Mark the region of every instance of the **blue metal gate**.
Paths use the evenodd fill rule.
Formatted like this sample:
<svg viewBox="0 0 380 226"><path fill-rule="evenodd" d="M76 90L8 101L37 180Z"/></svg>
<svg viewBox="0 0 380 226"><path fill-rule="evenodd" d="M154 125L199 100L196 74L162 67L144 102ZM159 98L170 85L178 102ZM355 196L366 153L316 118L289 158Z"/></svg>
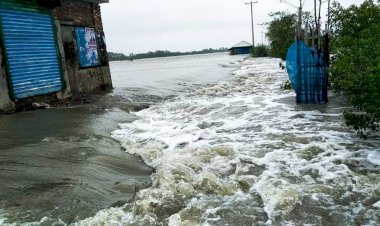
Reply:
<svg viewBox="0 0 380 226"><path fill-rule="evenodd" d="M55 37L51 15L48 13L15 9L0 8L0 23L2 30L2 39L7 61L7 67L10 85L12 90L13 99L18 99L55 92L62 90L63 86L61 73Z"/></svg>
<svg viewBox="0 0 380 226"><path fill-rule="evenodd" d="M286 63L287 71L294 90L296 91L296 99L297 103L313 103L328 102L327 91L327 66L323 59L322 53L319 53L315 48L310 48L302 41L298 40L289 47L287 54Z"/></svg>

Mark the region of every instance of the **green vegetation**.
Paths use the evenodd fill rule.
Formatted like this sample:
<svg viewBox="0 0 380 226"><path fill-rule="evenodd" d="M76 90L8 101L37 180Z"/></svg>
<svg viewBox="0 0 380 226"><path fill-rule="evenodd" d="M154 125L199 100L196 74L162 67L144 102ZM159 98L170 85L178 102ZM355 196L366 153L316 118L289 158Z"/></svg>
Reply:
<svg viewBox="0 0 380 226"><path fill-rule="evenodd" d="M287 12L276 12L269 15L272 17L272 21L268 23L268 30L266 35L270 42L270 56L275 57L281 58L281 59L285 60L286 56L287 50L294 41L295 39L296 14L291 14Z"/></svg>
<svg viewBox="0 0 380 226"><path fill-rule="evenodd" d="M288 79L285 83L281 84L280 88L286 90L292 90L293 88L292 84Z"/></svg>
<svg viewBox="0 0 380 226"><path fill-rule="evenodd" d="M127 56L122 53L118 53L108 52L108 56L110 61L133 60L148 58L168 57L171 56L191 55L200 54L214 53L221 52L227 52L228 50L227 48L223 48L215 49L210 48L208 49L204 49L199 51L181 52L174 52L158 50L154 52L150 52L144 53L134 54L132 53Z"/></svg>
<svg viewBox="0 0 380 226"><path fill-rule="evenodd" d="M263 45L259 45L254 47L252 56L255 57L268 57L269 55L270 50L268 46Z"/></svg>
<svg viewBox="0 0 380 226"><path fill-rule="evenodd" d="M351 6L346 9L342 8L337 2L333 3L332 18L333 25L332 42L332 53L334 53L336 59L332 62L331 69L331 85L337 91L345 93L354 106L360 111L360 113L346 112L345 115L347 125L354 126L362 136L367 128L375 130L379 129L380 115L380 3L375 3L371 0L366 0L361 6Z"/></svg>
<svg viewBox="0 0 380 226"><path fill-rule="evenodd" d="M330 40L331 52L334 57L331 63L330 72L330 86L337 92L343 93L351 102L357 110L345 113L346 124L355 128L361 136L365 137L366 130L380 130L380 0L366 0L359 6L353 5L347 8L343 8L339 3L335 2L332 4L331 15L331 29ZM285 59L287 48L294 42L295 34L296 15L285 12L278 12L270 15L273 19L268 25L268 31L267 36L270 42L271 51L270 52L271 56ZM313 23L311 13L305 12L303 16L304 23L309 25ZM309 27L307 32L312 33L312 27Z"/></svg>

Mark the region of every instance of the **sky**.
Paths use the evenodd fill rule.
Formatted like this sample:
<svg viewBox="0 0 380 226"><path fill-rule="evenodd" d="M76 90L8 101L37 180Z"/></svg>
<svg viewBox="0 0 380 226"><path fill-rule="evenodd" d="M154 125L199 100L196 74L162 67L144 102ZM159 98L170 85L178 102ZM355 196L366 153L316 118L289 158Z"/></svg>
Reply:
<svg viewBox="0 0 380 226"><path fill-rule="evenodd" d="M251 22L251 15L250 6L245 4L249 0L134 0L109 0L109 3L101 4L102 16L108 51L127 54L134 53L142 53L156 50L183 51L201 50L207 48L231 47L241 41L252 43ZM255 45L268 43L265 37L266 27L262 24L270 21L269 13L280 11L298 12L296 8L278 0L257 0L258 3L253 4ZM353 4L360 4L365 0L338 0L344 7ZM303 0L304 4L304 10L312 10L313 0ZM285 0L293 6L299 5L299 0ZM327 3L323 3L324 8L327 8Z"/></svg>

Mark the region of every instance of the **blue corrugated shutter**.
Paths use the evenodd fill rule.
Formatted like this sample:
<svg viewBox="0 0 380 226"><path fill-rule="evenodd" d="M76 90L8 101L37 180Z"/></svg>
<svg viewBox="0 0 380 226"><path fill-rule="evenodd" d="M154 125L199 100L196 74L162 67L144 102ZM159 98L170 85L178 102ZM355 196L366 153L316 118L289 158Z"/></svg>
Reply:
<svg viewBox="0 0 380 226"><path fill-rule="evenodd" d="M62 80L59 61L58 61L56 44L51 15L42 13L0 8L0 20L3 31L3 38L7 59L8 69L10 76L11 87L13 91L13 94L16 99L45 94L62 90Z"/></svg>

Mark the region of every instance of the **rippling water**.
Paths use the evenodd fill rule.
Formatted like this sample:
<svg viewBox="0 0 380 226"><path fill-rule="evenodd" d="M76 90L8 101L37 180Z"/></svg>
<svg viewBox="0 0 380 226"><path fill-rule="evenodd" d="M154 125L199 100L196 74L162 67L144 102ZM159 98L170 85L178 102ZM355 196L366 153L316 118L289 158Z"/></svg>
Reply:
<svg viewBox="0 0 380 226"><path fill-rule="evenodd" d="M243 60L244 56L231 57L225 54L204 55L117 62L110 62L115 89L113 93L89 105L24 113L0 118L1 163L0 176L0 225L17 222L9 225L168 225L362 225L380 225L380 143L378 139L360 140L354 131L344 125L342 112L351 107L343 97L330 94L330 103L317 105L296 105L294 92L279 88L287 79L286 73L278 67L280 60L267 58ZM153 184L132 196L136 188L147 187L150 170L128 154L141 157L145 163L155 169L150 178ZM119 143L127 153L121 154ZM130 109L140 111L129 114Z"/></svg>
<svg viewBox="0 0 380 226"><path fill-rule="evenodd" d="M222 78L226 78L233 69L238 67L244 56L231 57L226 54L202 55L152 59L130 62L111 62L111 68L116 89L108 95L92 97L87 104L68 107L52 108L0 116L0 225L67 225L95 215L100 210L120 206L131 201L138 190L149 186L152 169L144 164L139 157L125 153L119 142L111 138L111 132L116 129L119 123L133 122L137 117L129 112L143 109L154 103L159 103L191 88L209 83L214 83Z"/></svg>
<svg viewBox="0 0 380 226"><path fill-rule="evenodd" d="M63 225L67 223L75 222L95 215L99 210L113 206L121 206L132 199L136 190L147 187L150 183L151 168L147 167L139 158L124 152L119 143L110 137L111 131L115 129L120 122L134 121L135 117L118 109L104 110L96 108L92 109L93 105L88 105L69 108L48 109L41 111L33 111L0 116L0 225Z"/></svg>
<svg viewBox="0 0 380 226"><path fill-rule="evenodd" d="M191 87L186 91L134 114L139 118L132 122L119 124L119 129L112 132L112 136L120 142L127 152L142 157L146 164L156 169L152 177L152 186L139 192L133 201L122 207L102 210L96 216L77 223L81 225L109 224L117 225L380 225L380 184L379 151L380 143L378 139L362 140L357 137L354 131L344 125L342 112L350 107L341 96L330 95L330 103L317 105L296 105L294 92L280 89L280 85L287 80L286 73L278 68L279 59L260 58L243 61L241 68L235 70L231 78L209 85Z"/></svg>
<svg viewBox="0 0 380 226"><path fill-rule="evenodd" d="M248 55L243 55L231 56L226 53L216 53L212 54L206 54L171 57L143 59L132 61L116 61L110 63L113 82L115 89L115 93L125 96L130 94L166 96L175 95L194 90L198 85L212 84L228 77L232 70L239 67L241 62Z"/></svg>

